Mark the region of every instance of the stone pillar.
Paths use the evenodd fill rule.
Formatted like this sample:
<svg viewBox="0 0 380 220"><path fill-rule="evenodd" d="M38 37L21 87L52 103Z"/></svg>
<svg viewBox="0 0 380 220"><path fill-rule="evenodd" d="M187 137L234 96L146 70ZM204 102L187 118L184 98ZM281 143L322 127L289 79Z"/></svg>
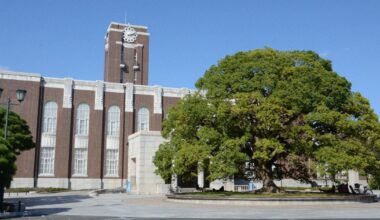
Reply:
<svg viewBox="0 0 380 220"><path fill-rule="evenodd" d="M225 183L224 184L224 189L227 191L234 191L234 178L233 176L228 178L227 178Z"/></svg>
<svg viewBox="0 0 380 220"><path fill-rule="evenodd" d="M174 192L176 192L178 187L178 178L176 174L173 174L171 178L171 187Z"/></svg>
<svg viewBox="0 0 380 220"><path fill-rule="evenodd" d="M355 183L359 183L359 173L357 171L353 170L349 170L348 173L348 184L352 186L354 186Z"/></svg>
<svg viewBox="0 0 380 220"><path fill-rule="evenodd" d="M173 173L171 179L171 184L170 186L173 191L173 192L177 192L178 188L178 178L177 174ZM172 161L172 169L174 169L174 158Z"/></svg>
<svg viewBox="0 0 380 220"><path fill-rule="evenodd" d="M204 170L201 164L199 162L198 167L198 181L197 181L199 189L200 188L204 188Z"/></svg>

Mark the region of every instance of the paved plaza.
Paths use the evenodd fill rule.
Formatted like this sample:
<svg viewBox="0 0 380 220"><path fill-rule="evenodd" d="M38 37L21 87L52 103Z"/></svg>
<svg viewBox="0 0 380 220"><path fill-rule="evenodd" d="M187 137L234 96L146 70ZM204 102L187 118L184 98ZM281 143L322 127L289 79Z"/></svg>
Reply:
<svg viewBox="0 0 380 220"><path fill-rule="evenodd" d="M380 203L359 203L337 204L303 205L273 205L269 206L257 205L244 206L232 205L211 205L189 204L179 203L168 201L162 196L149 196L118 194L102 194L96 197L90 197L87 191L80 191L51 194L37 194L13 196L10 198L6 195L6 201L16 201L20 200L26 204L29 216L22 219L131 219L144 219L159 218L166 219L170 218L175 219L181 218L212 219L263 219L267 218L296 219L341 218L380 218Z"/></svg>

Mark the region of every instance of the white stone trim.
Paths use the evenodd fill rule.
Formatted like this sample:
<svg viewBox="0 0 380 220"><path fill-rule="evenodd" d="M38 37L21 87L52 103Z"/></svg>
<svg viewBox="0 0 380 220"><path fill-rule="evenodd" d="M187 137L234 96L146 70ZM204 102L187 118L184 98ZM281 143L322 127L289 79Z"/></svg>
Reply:
<svg viewBox="0 0 380 220"><path fill-rule="evenodd" d="M30 188L34 187L34 178L13 178L12 182L11 183L11 188Z"/></svg>
<svg viewBox="0 0 380 220"><path fill-rule="evenodd" d="M123 33L124 32L123 28L122 30L113 28L110 28L106 31L110 32L111 31ZM138 32L140 31L136 32L138 36L139 35L150 36L150 33L146 32Z"/></svg>
<svg viewBox="0 0 380 220"><path fill-rule="evenodd" d="M43 187L41 188L47 187L64 188L69 188L69 179L67 178L38 178L37 181L37 187Z"/></svg>
<svg viewBox="0 0 380 220"><path fill-rule="evenodd" d="M108 136L107 134L106 143L106 149L119 149L119 136Z"/></svg>
<svg viewBox="0 0 380 220"><path fill-rule="evenodd" d="M131 83L126 83L125 86L125 112L133 112L134 110L134 105L133 101L134 97L134 85Z"/></svg>
<svg viewBox="0 0 380 220"><path fill-rule="evenodd" d="M144 47L144 45L142 44L126 43L121 42L123 41L116 41L115 44L119 45L123 45L124 48L131 48Z"/></svg>
<svg viewBox="0 0 380 220"><path fill-rule="evenodd" d="M144 32L137 32L138 35L150 36L150 33Z"/></svg>
<svg viewBox="0 0 380 220"><path fill-rule="evenodd" d="M138 95L149 95L154 96L155 92L155 87L153 86L138 85L134 85L134 93Z"/></svg>
<svg viewBox="0 0 380 220"><path fill-rule="evenodd" d="M154 114L162 114L163 110L162 109L162 88L158 86L155 86L154 91Z"/></svg>
<svg viewBox="0 0 380 220"><path fill-rule="evenodd" d="M128 136L128 139L132 139L138 136L161 136L161 131L140 131L136 132Z"/></svg>
<svg viewBox="0 0 380 220"><path fill-rule="evenodd" d="M104 87L105 85L104 90L105 92L118 93L124 93L124 84L117 83L105 82L104 83Z"/></svg>
<svg viewBox="0 0 380 220"><path fill-rule="evenodd" d="M79 178L72 178L68 181L70 181L70 188L74 190L89 189L100 189L101 187L101 179L97 179Z"/></svg>
<svg viewBox="0 0 380 220"><path fill-rule="evenodd" d="M122 30L114 28L108 28L108 30L106 31L110 32L111 31L123 33L124 32L123 28ZM147 32L145 32L137 31L137 33L136 31L137 35L143 35L147 36L151 35Z"/></svg>
<svg viewBox="0 0 380 220"><path fill-rule="evenodd" d="M98 81L96 81L95 98L95 104L94 109L97 110L103 110L104 102L104 85L103 81L96 80Z"/></svg>
<svg viewBox="0 0 380 220"><path fill-rule="evenodd" d="M76 90L80 90L95 91L97 86L97 82L95 81L89 81L79 80L75 80L74 83L74 89Z"/></svg>
<svg viewBox="0 0 380 220"><path fill-rule="evenodd" d="M4 70L0 70L0 79L12 80L27 81L40 82L41 80L41 75L37 74L20 72L16 72Z"/></svg>
<svg viewBox="0 0 380 220"><path fill-rule="evenodd" d="M163 96L166 97L171 97L182 98L187 95L195 93L195 90L191 90L186 88L170 88L164 87L163 90Z"/></svg>
<svg viewBox="0 0 380 220"><path fill-rule="evenodd" d="M105 174L104 177L107 178L112 178L110 179L115 178L119 178L119 175L117 174Z"/></svg>
<svg viewBox="0 0 380 220"><path fill-rule="evenodd" d="M123 46L125 48L136 48L136 45L124 43Z"/></svg>
<svg viewBox="0 0 380 220"><path fill-rule="evenodd" d="M64 89L65 85L65 80L60 78L51 78L45 77L43 78L44 82L44 87L51 88L55 88Z"/></svg>
<svg viewBox="0 0 380 220"><path fill-rule="evenodd" d="M39 177L53 177L56 175L52 174L38 174Z"/></svg>
<svg viewBox="0 0 380 220"><path fill-rule="evenodd" d="M122 179L118 178L116 179L102 179L102 184L104 189L112 189L119 188L123 186ZM108 177L112 177L110 176L105 176Z"/></svg>
<svg viewBox="0 0 380 220"><path fill-rule="evenodd" d="M76 135L75 136L75 143L74 148L88 148L88 136Z"/></svg>
<svg viewBox="0 0 380 220"><path fill-rule="evenodd" d="M72 178L86 178L89 176L86 174L74 174L73 173Z"/></svg>
<svg viewBox="0 0 380 220"><path fill-rule="evenodd" d="M144 47L144 45L142 44L135 44L125 43L124 42L123 47L127 48L131 48Z"/></svg>
<svg viewBox="0 0 380 220"><path fill-rule="evenodd" d="M148 29L148 27L146 26L138 25L128 24L116 22L111 22L108 29L110 28L112 24L117 25L123 26L126 27L132 27L137 28Z"/></svg>
<svg viewBox="0 0 380 220"><path fill-rule="evenodd" d="M63 104L63 108L72 108L72 101L73 83L73 79L71 78L64 78L64 87Z"/></svg>

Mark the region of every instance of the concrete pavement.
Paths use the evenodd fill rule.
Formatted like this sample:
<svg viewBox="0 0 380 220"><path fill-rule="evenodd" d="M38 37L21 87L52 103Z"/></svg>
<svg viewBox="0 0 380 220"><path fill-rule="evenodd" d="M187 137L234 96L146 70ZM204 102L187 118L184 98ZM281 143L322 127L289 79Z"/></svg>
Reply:
<svg viewBox="0 0 380 220"><path fill-rule="evenodd" d="M165 197L161 196L146 196L119 194L102 194L97 197L90 197L87 192L64 192L66 193L48 194L37 194L11 199L14 200L20 200L26 204L28 212L34 216L47 216L42 219L69 219L77 219L79 215L83 219L103 219L113 219L113 217L125 219L146 218L185 218L208 219L279 219L277 218L285 219L352 218L380 218L380 203L365 203L306 205L273 205L269 206L259 205L252 206L224 205L186 204L171 202L167 201Z"/></svg>

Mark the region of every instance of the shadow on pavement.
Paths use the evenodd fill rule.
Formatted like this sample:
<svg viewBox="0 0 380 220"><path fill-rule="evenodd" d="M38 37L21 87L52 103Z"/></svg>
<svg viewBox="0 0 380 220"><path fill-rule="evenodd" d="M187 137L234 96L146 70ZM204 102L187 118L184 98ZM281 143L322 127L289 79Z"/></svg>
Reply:
<svg viewBox="0 0 380 220"><path fill-rule="evenodd" d="M0 217L0 219L16 219L14 218L23 219L55 219L54 214L55 214L68 211L72 208L39 208L31 210L22 213L18 213L14 215ZM45 217L48 216L50 217Z"/></svg>
<svg viewBox="0 0 380 220"><path fill-rule="evenodd" d="M72 208L38 208L36 209L30 210L27 212L31 215L29 216L42 216L51 215L63 212L69 211Z"/></svg>
<svg viewBox="0 0 380 220"><path fill-rule="evenodd" d="M16 202L20 201L25 204L26 208L30 207L44 205L52 205L56 204L73 203L79 202L82 200L91 198L90 196L86 195L64 195L60 196L45 196L31 197L11 198L5 199L5 202Z"/></svg>
<svg viewBox="0 0 380 220"><path fill-rule="evenodd" d="M91 198L90 196L86 195L68 195L54 196L50 195L48 196L42 196L18 198L8 198L4 200L7 202L13 202L18 203L18 201L21 201L25 206L26 210L30 215L31 216L37 216L52 215L68 211L72 208L32 208L35 206L52 205L56 205L68 203L76 203L82 201L82 200Z"/></svg>

